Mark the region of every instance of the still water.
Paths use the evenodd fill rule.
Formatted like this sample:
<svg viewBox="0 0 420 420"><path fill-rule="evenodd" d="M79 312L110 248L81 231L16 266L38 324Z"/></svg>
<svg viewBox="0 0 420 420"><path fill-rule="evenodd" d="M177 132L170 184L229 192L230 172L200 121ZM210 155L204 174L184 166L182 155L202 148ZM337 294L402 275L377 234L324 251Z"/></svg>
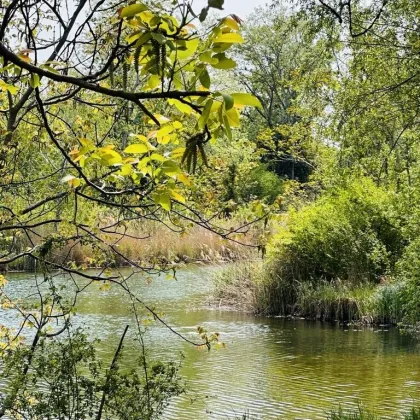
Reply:
<svg viewBox="0 0 420 420"><path fill-rule="evenodd" d="M324 418L333 407L356 407L359 402L376 413L390 417L420 403L420 343L387 327L363 328L345 327L335 324L261 317L209 308L206 302L212 288L212 274L217 267L191 267L178 271L177 280L169 280L164 276L149 279L139 276L130 280L131 289L147 303L164 312L164 319L180 333L195 341L199 340L196 330L196 325L202 325L210 332L219 332L226 349L199 351L158 324L151 325L146 336L150 357L165 360L182 361L181 375L187 380L188 393L174 401L166 412L166 419L232 419L246 412L264 419L311 419ZM134 326L128 298L115 286L105 292L94 285L81 296L77 308L76 323L88 329L90 335L101 338L99 349L101 357L108 360L116 347L126 324L132 324L131 330L134 334ZM33 294L33 274L8 274L7 292L13 296L28 296ZM11 313L0 310L0 323L14 323ZM128 345L125 351L134 356L138 350Z"/></svg>

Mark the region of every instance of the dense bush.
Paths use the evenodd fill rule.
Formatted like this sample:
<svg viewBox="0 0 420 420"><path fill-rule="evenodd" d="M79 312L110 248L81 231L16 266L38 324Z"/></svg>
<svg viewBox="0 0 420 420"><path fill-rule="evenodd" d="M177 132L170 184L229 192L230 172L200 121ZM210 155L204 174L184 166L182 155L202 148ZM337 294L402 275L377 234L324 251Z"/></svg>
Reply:
<svg viewBox="0 0 420 420"><path fill-rule="evenodd" d="M315 202L299 210L290 210L286 224L275 236L269 251L271 270L274 275L285 280L304 282L322 280L331 281L336 279L356 281L378 281L393 268L402 251L404 243L403 236L392 211L393 205L393 195L375 186L373 182L367 179L359 179L327 193Z"/></svg>
<svg viewBox="0 0 420 420"><path fill-rule="evenodd" d="M276 174L268 169L267 165L261 164L250 171L243 183L239 187L239 193L241 200L246 202L255 199L263 199L268 203L273 203L279 195L283 193L284 189L284 180Z"/></svg>
<svg viewBox="0 0 420 420"><path fill-rule="evenodd" d="M409 246L407 246L403 255L397 266L397 276L404 286L402 294L404 314L403 320L405 324L414 325L418 324L420 317L420 237L411 242Z"/></svg>
<svg viewBox="0 0 420 420"><path fill-rule="evenodd" d="M233 266L221 273L216 280L216 296L226 302L258 312L273 314L298 315L316 319L392 323L397 323L403 320L411 324L420 318L420 240L407 244L406 224L399 221L405 219L396 217L394 195L377 186L370 180L363 178L351 181L327 192L314 202L298 209L291 209L273 237L268 249L268 257L264 265L244 264Z"/></svg>

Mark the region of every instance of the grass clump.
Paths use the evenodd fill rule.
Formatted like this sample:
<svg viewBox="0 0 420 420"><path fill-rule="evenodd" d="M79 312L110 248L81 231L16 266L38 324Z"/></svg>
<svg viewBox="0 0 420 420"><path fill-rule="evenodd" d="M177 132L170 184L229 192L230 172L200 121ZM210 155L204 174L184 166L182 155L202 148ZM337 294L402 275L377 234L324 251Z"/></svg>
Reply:
<svg viewBox="0 0 420 420"><path fill-rule="evenodd" d="M379 420L379 417L372 413L364 409L362 405L359 405L357 409L352 411L347 411L339 407L337 411L335 410L331 411L327 418L329 420Z"/></svg>
<svg viewBox="0 0 420 420"><path fill-rule="evenodd" d="M360 404L356 410L346 411L340 407L336 410L331 411L327 418L329 420L380 420L382 418L367 410ZM412 407L408 413L398 416L394 416L395 420L399 419L404 420L420 420L420 408Z"/></svg>
<svg viewBox="0 0 420 420"><path fill-rule="evenodd" d="M229 306L238 309L250 312L258 312L260 289L259 284L262 277L262 261L244 261L232 264L216 272L214 276L214 293L215 303L220 306Z"/></svg>

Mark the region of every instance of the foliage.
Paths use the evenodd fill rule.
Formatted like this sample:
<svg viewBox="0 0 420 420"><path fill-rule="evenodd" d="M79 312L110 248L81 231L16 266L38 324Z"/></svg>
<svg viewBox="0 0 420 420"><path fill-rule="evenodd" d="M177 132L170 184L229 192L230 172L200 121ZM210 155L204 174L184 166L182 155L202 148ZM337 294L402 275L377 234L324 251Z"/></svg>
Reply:
<svg viewBox="0 0 420 420"><path fill-rule="evenodd" d="M35 349L28 347L19 347L5 359L4 373L8 378L9 395L14 395L13 400L6 398L7 415L12 418L50 419L57 418L73 419L104 418L137 419L158 419L171 397L180 394L185 390L178 375L178 367L172 363L166 365L158 362L150 365L144 360L139 360L136 367L127 372L120 363L122 353L118 354L118 363L113 363L108 372L103 372L101 364L96 357L95 343L89 342L85 334L80 330L74 330L65 340L51 341L42 337ZM20 369L29 359L32 368L23 376ZM102 399L105 403L101 409Z"/></svg>
<svg viewBox="0 0 420 420"><path fill-rule="evenodd" d="M291 210L287 217L286 227L280 230L273 240L269 253L275 275L291 281L315 282L319 279L330 281L336 279L355 281L378 281L380 277L386 275L393 267L404 243L400 230L392 212L393 195L378 187L368 179L355 179L326 193L313 204L308 205L300 210Z"/></svg>

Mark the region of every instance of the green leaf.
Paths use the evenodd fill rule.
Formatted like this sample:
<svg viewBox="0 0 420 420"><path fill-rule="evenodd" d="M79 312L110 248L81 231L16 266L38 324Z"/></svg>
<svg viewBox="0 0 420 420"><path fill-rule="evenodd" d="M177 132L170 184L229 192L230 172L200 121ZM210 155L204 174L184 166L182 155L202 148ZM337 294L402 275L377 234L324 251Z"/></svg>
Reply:
<svg viewBox="0 0 420 420"><path fill-rule="evenodd" d="M159 75L152 75L148 80L148 86L150 89L154 89L160 84L161 80L161 79Z"/></svg>
<svg viewBox="0 0 420 420"><path fill-rule="evenodd" d="M208 0L208 7L216 8L222 10L223 10L223 8L224 0Z"/></svg>
<svg viewBox="0 0 420 420"><path fill-rule="evenodd" d="M228 136L229 141L232 141L233 135L232 137L232 132L230 126L229 121L226 115L223 116L224 123L224 127L227 138Z"/></svg>
<svg viewBox="0 0 420 420"><path fill-rule="evenodd" d="M171 210L171 203L170 196L166 193L156 193L152 195L152 198L155 203L161 206L164 210L169 211Z"/></svg>
<svg viewBox="0 0 420 420"><path fill-rule="evenodd" d="M144 4L138 3L136 4L132 4L128 6L121 9L119 14L121 18L125 18L134 16L144 11L148 10L148 9Z"/></svg>
<svg viewBox="0 0 420 420"><path fill-rule="evenodd" d="M172 176L177 174L181 172L181 170L177 164L173 161L171 160L167 160L162 164L161 169L163 173L169 176Z"/></svg>
<svg viewBox="0 0 420 420"><path fill-rule="evenodd" d="M139 144L133 144L128 146L124 151L124 153L133 154L143 154L148 152L149 150L149 148L146 143L141 143Z"/></svg>
<svg viewBox="0 0 420 420"><path fill-rule="evenodd" d="M182 49L178 47L177 54L178 59L183 60L188 58L195 53L198 47L199 43L199 39L195 38L187 41L182 41L185 45ZM179 45L179 41L175 43L177 43L177 45Z"/></svg>
<svg viewBox="0 0 420 420"><path fill-rule="evenodd" d="M234 93L231 95L233 98L236 106L237 105L250 106L259 108L263 108L259 100L254 96L250 94L246 93Z"/></svg>
<svg viewBox="0 0 420 420"><path fill-rule="evenodd" d="M222 69L226 70L235 68L236 66L236 62L233 60L229 58L220 58L217 64L212 64L213 67L217 69Z"/></svg>
<svg viewBox="0 0 420 420"><path fill-rule="evenodd" d="M160 44L165 44L167 40L165 36L162 33L158 32L152 32L151 34L152 38L158 42Z"/></svg>
<svg viewBox="0 0 420 420"><path fill-rule="evenodd" d="M199 55L199 60L203 62L203 63L212 64L216 64L218 63L218 59L213 57L211 51L207 51Z"/></svg>
<svg viewBox="0 0 420 420"><path fill-rule="evenodd" d="M40 84L40 79L38 74L32 73L31 74L29 83L30 85L33 89L37 88Z"/></svg>
<svg viewBox="0 0 420 420"><path fill-rule="evenodd" d="M198 125L199 129L203 129L205 126L209 118L213 103L213 101L214 100L210 99L206 102L206 104L198 121Z"/></svg>
<svg viewBox="0 0 420 420"><path fill-rule="evenodd" d="M235 108L232 108L226 111L226 115L228 119L229 123L231 127L239 127L240 125L240 116L238 112Z"/></svg>
<svg viewBox="0 0 420 420"><path fill-rule="evenodd" d="M224 101L225 105L225 109L228 110L234 107L234 101L233 97L227 94L222 94Z"/></svg>
<svg viewBox="0 0 420 420"><path fill-rule="evenodd" d="M200 14L199 17L200 22L204 22L207 17L209 9L209 7L206 7L202 9Z"/></svg>
<svg viewBox="0 0 420 420"><path fill-rule="evenodd" d="M127 42L130 44L136 41L137 41L137 46L140 45L144 44L146 42L151 39L152 34L149 32L138 31L132 34L127 38Z"/></svg>
<svg viewBox="0 0 420 420"><path fill-rule="evenodd" d="M215 43L227 43L231 44L236 43L244 43L244 40L240 34L238 33L230 32L232 33L225 33L218 36L212 41Z"/></svg>
<svg viewBox="0 0 420 420"><path fill-rule="evenodd" d="M206 68L204 67L200 73L199 76L199 80L203 87L207 89L209 89L211 85L211 81L210 76Z"/></svg>

